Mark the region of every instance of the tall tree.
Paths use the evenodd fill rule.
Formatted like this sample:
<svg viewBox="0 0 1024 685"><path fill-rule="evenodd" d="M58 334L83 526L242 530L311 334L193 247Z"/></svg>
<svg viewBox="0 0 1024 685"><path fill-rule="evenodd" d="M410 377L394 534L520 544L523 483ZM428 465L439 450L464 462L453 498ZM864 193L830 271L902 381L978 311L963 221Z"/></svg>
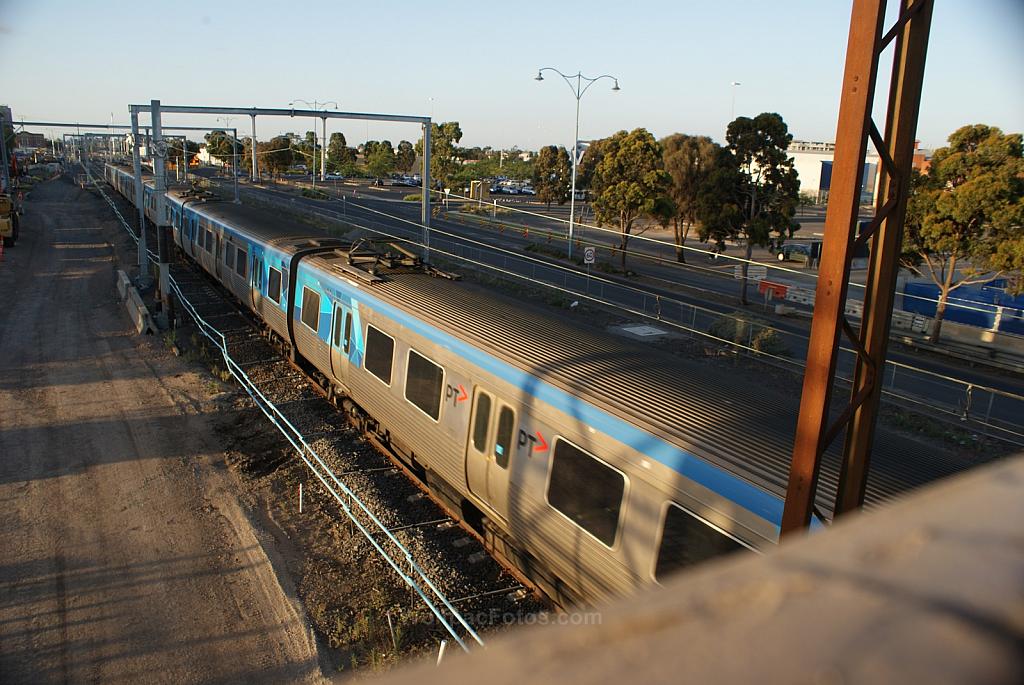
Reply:
<svg viewBox="0 0 1024 685"><path fill-rule="evenodd" d="M552 202L556 202L561 205L565 203L569 196L571 165L569 155L565 148L551 145L541 148L533 166L532 182L538 198L545 203L549 210Z"/></svg>
<svg viewBox="0 0 1024 685"><path fill-rule="evenodd" d="M220 161L227 166L231 166L234 151L241 153L242 146L237 143L233 149L233 140L231 136L223 131L212 131L204 136L210 156Z"/></svg>
<svg viewBox="0 0 1024 685"><path fill-rule="evenodd" d="M1009 277L1013 290L1024 288L1024 165L1021 134L1005 134L998 128L985 125L969 125L958 129L948 138L949 146L935 150L927 174L915 178L908 207L903 264L918 274L927 274L940 289L931 339L938 341L950 293L963 286L987 283L1002 277Z"/></svg>
<svg viewBox="0 0 1024 685"><path fill-rule="evenodd" d="M766 246L771 239L790 237L798 225L793 219L798 202L798 186L797 174L787 150L792 138L782 117L775 113L763 113L754 118L739 117L728 125L726 137L729 155L718 155L715 169L702 187L698 202L702 239L713 239L720 245L728 238L744 240L745 258L741 265L740 303L747 304L748 267L754 245Z"/></svg>
<svg viewBox="0 0 1024 685"><path fill-rule="evenodd" d="M397 170L403 173L409 173L412 169L416 159L416 154L415 149L412 143L403 139L397 146L395 156L395 166Z"/></svg>
<svg viewBox="0 0 1024 685"><path fill-rule="evenodd" d="M386 140L374 146L366 160L367 166L367 170L372 176L380 178L388 175L394 167L394 156L390 144Z"/></svg>
<svg viewBox="0 0 1024 685"><path fill-rule="evenodd" d="M182 138L178 137L166 138L167 148L166 160L176 164L183 157L183 151ZM186 139L184 147L186 160L185 165L191 165L201 146L198 142L192 141Z"/></svg>
<svg viewBox="0 0 1024 685"><path fill-rule="evenodd" d="M312 174L318 174L320 165L320 151L321 147L314 131L307 131L304 138L300 142L296 143L295 148L298 152L297 159L301 159Z"/></svg>
<svg viewBox="0 0 1024 685"><path fill-rule="evenodd" d="M347 142L343 133L339 132L333 132L329 139L327 154L328 163L330 167L340 170L345 166L355 160L354 155L349 147L347 147Z"/></svg>
<svg viewBox="0 0 1024 685"><path fill-rule="evenodd" d="M443 122L442 124L431 124L431 157L430 170L432 179L443 187L448 187L461 166L457 154L458 150L457 145L463 134L458 122ZM423 138L417 141L415 150L419 156L423 153Z"/></svg>
<svg viewBox="0 0 1024 685"><path fill-rule="evenodd" d="M603 142L603 155L594 172L593 187L595 192L594 207L599 221L617 221L620 236L621 266L625 271L627 249L636 219L642 215L655 213L655 201L666 193L671 177L663 170L661 149L658 141L645 129L639 128L630 132L620 131Z"/></svg>
<svg viewBox="0 0 1024 685"><path fill-rule="evenodd" d="M278 136L263 144L258 144L257 149L260 156L260 163L264 166L273 174L279 175L293 164L295 159L295 153L292 147L292 139L288 136Z"/></svg>
<svg viewBox="0 0 1024 685"><path fill-rule="evenodd" d="M674 210L668 220L673 224L676 250L676 258L678 262L685 263L685 242L692 227L697 222L698 198L701 187L713 170L718 154L719 146L706 136L694 136L677 133L669 136L661 141L664 165L671 178L668 194L671 203L661 205L666 210L670 207Z"/></svg>

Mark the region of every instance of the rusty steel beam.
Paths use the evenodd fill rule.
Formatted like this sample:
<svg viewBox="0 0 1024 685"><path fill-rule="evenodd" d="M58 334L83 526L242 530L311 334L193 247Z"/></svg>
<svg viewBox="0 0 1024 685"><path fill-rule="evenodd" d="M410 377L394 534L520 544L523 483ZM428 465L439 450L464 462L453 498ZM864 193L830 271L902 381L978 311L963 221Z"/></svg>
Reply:
<svg viewBox="0 0 1024 685"><path fill-rule="evenodd" d="M781 535L808 528L812 513L822 454L827 447L826 441L831 397L831 388L835 374L859 205L860 189L879 56L877 48L884 20L885 0L855 0L853 5L839 114L835 151L814 309L789 481L781 525Z"/></svg>
<svg viewBox="0 0 1024 685"><path fill-rule="evenodd" d="M865 401L854 410L844 449L844 456L834 510L836 516L859 509L863 503L881 395L881 384L873 369L884 369L897 279L905 214L909 193L916 133L933 4L932 0L903 0L899 33L895 34L895 52L887 113L884 147L880 154L888 163L882 167L876 206L877 228L872 237L869 267L866 283L860 341L868 359L858 358L854 378L853 393L867 393Z"/></svg>
<svg viewBox="0 0 1024 685"><path fill-rule="evenodd" d="M854 0L836 138L836 147L818 283L789 481L781 526L782 536L807 529L813 512L822 456L833 440L846 429L845 451L836 512L846 511L862 502L880 394L877 371L884 363L912 155L932 0L903 0L897 25L883 34L885 0ZM872 253L861 331L853 331L844 314L852 256L857 243L871 239ZM874 143L883 162L883 180L877 201L878 214L865 233L857 237L861 181L868 139ZM857 353L855 380L850 401L831 424L829 418L841 334L847 334ZM880 54L894 37L897 42L884 141L871 117ZM906 150L906 136L910 135L909 154Z"/></svg>

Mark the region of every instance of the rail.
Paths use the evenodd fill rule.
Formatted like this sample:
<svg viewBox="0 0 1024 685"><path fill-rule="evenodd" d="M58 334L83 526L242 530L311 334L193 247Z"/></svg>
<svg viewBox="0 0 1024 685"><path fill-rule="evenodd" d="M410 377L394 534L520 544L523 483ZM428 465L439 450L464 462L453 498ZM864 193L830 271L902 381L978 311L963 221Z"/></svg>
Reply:
<svg viewBox="0 0 1024 685"><path fill-rule="evenodd" d="M202 334L221 352L226 367L266 417L282 434L297 452L299 456L356 527L397 574L419 597L440 623L463 650L469 651L469 640L485 645L480 637L416 562L411 553L376 516L349 487L345 485L308 443L303 435L257 387L242 368L230 355L224 334L211 324L204 320L186 296L173 276L169 276L169 285L184 309L194 321ZM138 240L136 232L121 214L116 205L93 178L84 164L90 182L113 209L121 224L137 244ZM365 524L355 512L362 512L369 523ZM452 622L462 626L464 633L460 634ZM155 262L157 255L149 250L150 259ZM384 542L390 544L394 551L385 550ZM447 611L452 620L445 617L443 609Z"/></svg>

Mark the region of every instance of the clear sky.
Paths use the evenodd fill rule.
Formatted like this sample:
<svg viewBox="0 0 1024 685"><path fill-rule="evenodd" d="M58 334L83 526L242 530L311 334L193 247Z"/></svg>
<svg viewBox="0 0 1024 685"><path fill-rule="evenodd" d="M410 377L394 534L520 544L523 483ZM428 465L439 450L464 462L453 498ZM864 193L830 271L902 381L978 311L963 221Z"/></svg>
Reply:
<svg viewBox="0 0 1024 685"><path fill-rule="evenodd" d="M534 82L538 66L554 66L565 72L618 76L622 92L610 92L610 82L597 83L582 100L580 138L599 138L622 128L646 127L659 137L678 131L723 138L735 95L735 114L781 113L796 139L834 140L851 0L774 0L564 1L466 2L386 0L327 2L76 0L0 0L0 103L12 106L15 118L90 121L127 123L127 104L158 98L168 104L285 107L294 99L337 100L345 110L426 115L462 123L464 145L532 148L571 143L576 101L557 76ZM936 0L918 136L926 147L941 146L950 132L965 123L991 123L1011 132L1024 132L1024 0ZM415 140L416 126L331 122L328 130L343 130L352 145L367 139ZM258 137L311 127L285 118L260 120ZM214 120L193 116L170 121L182 125L213 125ZM890 58L881 69L887 84ZM247 119L234 122L248 132ZM899 0L889 0L893 16Z"/></svg>

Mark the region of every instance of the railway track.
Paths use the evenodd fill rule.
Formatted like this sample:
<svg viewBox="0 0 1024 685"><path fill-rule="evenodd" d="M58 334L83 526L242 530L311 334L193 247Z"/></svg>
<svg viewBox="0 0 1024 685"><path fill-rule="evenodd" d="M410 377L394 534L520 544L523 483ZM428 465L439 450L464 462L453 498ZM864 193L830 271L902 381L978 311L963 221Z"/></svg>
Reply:
<svg viewBox="0 0 1024 685"><path fill-rule="evenodd" d="M313 448L333 479L340 479L388 535L398 540L432 587L476 633L486 634L511 623L532 622L555 607L507 561L493 555L483 539L441 502L405 466L372 444L331 401L322 386L274 345L259 322L247 315L228 293L188 261L172 265L171 277L192 310L222 334L229 354L248 379ZM434 615L374 550L375 540L356 534L353 523L327 493L310 486L306 491L310 506L333 520L317 528L337 536L338 529L350 532L337 546L347 576L357 575L374 585L363 610L350 601L343 612L334 611L333 620L366 621L366 613L380 615L387 608L387 623L394 651L405 653L430 649L453 634L440 616ZM304 472L287 444L277 454L251 455L250 467L264 474L288 466ZM108 199L125 215L133 209L117 197ZM305 473L307 483L315 484L314 474ZM249 400L241 391L237 396L242 403ZM346 647L330 637L331 646ZM338 585L349 585L345 578L338 577ZM151 244L156 244L155 232L150 230ZM316 625L326 639L325 626ZM278 438L272 429L263 432ZM242 432L254 430L247 424Z"/></svg>
<svg viewBox="0 0 1024 685"><path fill-rule="evenodd" d="M536 597L541 591L429 491L425 484L399 461L364 436L343 411L330 400L327 391L301 367L287 358L258 323L244 313L217 284L191 265L172 266L172 276L198 313L223 333L231 356L243 369L262 394L275 404L329 466L407 548L416 552L417 563L433 570L441 592L456 603L460 613L472 616L509 615L522 616L546 608Z"/></svg>

